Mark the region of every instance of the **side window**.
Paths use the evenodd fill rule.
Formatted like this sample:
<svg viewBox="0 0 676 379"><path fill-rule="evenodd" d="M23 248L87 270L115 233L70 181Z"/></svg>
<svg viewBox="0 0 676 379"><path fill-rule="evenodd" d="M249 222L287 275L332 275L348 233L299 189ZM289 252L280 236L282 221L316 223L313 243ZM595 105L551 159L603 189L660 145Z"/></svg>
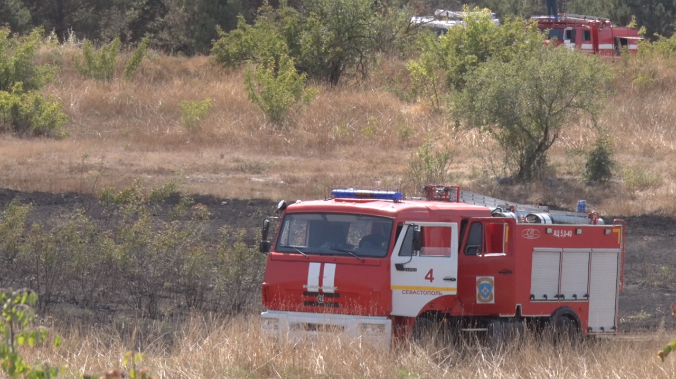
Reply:
<svg viewBox="0 0 676 379"><path fill-rule="evenodd" d="M462 248L461 243L463 241L466 234L467 229L468 219L463 219L461 222L459 235L459 239L460 243L458 243L458 254Z"/></svg>
<svg viewBox="0 0 676 379"><path fill-rule="evenodd" d="M421 257L427 256L442 257L450 257L451 255L452 228L444 226L427 226L423 228L423 247L420 253Z"/></svg>
<svg viewBox="0 0 676 379"><path fill-rule="evenodd" d="M485 234L486 237L485 242L485 252L488 254L508 254L508 237L509 227L507 223L495 223L487 223L485 226L486 229Z"/></svg>
<svg viewBox="0 0 676 379"><path fill-rule="evenodd" d="M483 236L482 224L478 222L475 222L471 224L464 252L465 255L479 255L482 251L482 234Z"/></svg>
<svg viewBox="0 0 676 379"><path fill-rule="evenodd" d="M413 232L414 228L410 226L407 228L407 232L405 236L400 250L398 255L401 256L411 256L412 254L412 248Z"/></svg>
<svg viewBox="0 0 676 379"><path fill-rule="evenodd" d="M571 29L565 31L565 37L563 37L567 40L571 40L569 41L575 43L576 31L572 29Z"/></svg>
<svg viewBox="0 0 676 379"><path fill-rule="evenodd" d="M587 30L586 30L584 31L583 32L583 40L586 41L591 41L591 31Z"/></svg>

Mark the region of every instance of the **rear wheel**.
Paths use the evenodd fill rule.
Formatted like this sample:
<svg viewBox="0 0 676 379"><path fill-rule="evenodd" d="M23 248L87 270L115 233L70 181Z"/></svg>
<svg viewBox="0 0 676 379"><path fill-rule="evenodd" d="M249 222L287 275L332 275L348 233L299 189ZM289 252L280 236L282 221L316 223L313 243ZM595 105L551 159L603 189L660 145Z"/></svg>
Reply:
<svg viewBox="0 0 676 379"><path fill-rule="evenodd" d="M556 313L549 319L549 332L551 333L552 339L555 345L565 345L575 344L579 342L582 336L581 331L576 319L572 316L566 313Z"/></svg>

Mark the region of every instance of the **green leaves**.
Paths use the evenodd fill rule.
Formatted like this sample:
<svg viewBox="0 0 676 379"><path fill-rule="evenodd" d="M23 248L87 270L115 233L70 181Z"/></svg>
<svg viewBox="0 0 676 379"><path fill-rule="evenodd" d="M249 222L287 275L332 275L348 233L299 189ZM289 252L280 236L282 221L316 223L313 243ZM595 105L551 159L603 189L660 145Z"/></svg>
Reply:
<svg viewBox="0 0 676 379"><path fill-rule="evenodd" d="M297 72L292 59L283 54L279 59L279 67L272 59L255 67L248 67L246 71L245 82L248 96L251 101L258 106L273 123L280 124L284 121L289 110L296 104L302 101L308 104L314 95L314 91L305 89L306 75Z"/></svg>
<svg viewBox="0 0 676 379"><path fill-rule="evenodd" d="M593 121L604 104L610 75L609 68L597 58L563 47L555 48L541 46L535 50L526 50L506 61L498 57L490 59L468 76L465 88L455 97L454 112L469 127L480 128L491 134L502 147L506 163L515 178L528 181L541 175L546 165L547 151L557 139L561 130L568 121L578 117L590 117Z"/></svg>
<svg viewBox="0 0 676 379"><path fill-rule="evenodd" d="M34 366L27 365L16 350L16 346L27 345L32 348L48 339L48 332L45 328L30 329L34 316L31 306L35 304L38 299L36 294L29 290L21 290L15 291L11 290L0 290L0 303L2 307L2 317L0 317L0 334L2 338L0 342L0 366L5 374L12 378L49 378L56 377L59 372L58 368L51 367L47 364L38 363ZM57 336L54 341L56 347L60 343L61 339Z"/></svg>
<svg viewBox="0 0 676 379"><path fill-rule="evenodd" d="M37 92L53 77L54 71L51 67L35 65L34 61L35 55L40 45L41 29L36 29L27 37L10 37L9 30L0 28L0 131L4 130L26 135L41 135L58 134L62 125L69 119L61 110L61 103L52 97L45 97Z"/></svg>
<svg viewBox="0 0 676 379"><path fill-rule="evenodd" d="M98 80L112 80L114 73L115 65L117 61L121 45L121 39L117 38L110 43L101 47L98 52L94 51L93 45L89 40L85 41L83 48L83 54L81 58L74 58L73 60L76 70L82 75L86 77Z"/></svg>

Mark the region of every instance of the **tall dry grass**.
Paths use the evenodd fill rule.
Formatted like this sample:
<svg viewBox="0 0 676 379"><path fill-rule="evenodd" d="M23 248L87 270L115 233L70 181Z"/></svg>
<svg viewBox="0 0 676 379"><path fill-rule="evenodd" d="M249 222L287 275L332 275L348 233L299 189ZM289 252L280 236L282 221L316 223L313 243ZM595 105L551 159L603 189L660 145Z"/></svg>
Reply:
<svg viewBox="0 0 676 379"><path fill-rule="evenodd" d="M549 180L531 185L508 187L495 185L494 177L502 174L498 149L488 137L478 132L455 128L447 115L434 113L423 103L407 103L395 95L396 83L405 83L405 62L381 57L368 82L346 80L335 89L314 82L320 93L308 107L295 110L285 126L272 125L246 97L242 69L225 69L211 64L208 57L173 57L151 52L134 80L121 79L122 62L115 79L107 83L82 78L75 70L71 60L81 52L76 40L65 45L45 47L40 56L41 62L59 66L61 71L45 91L60 99L70 120L64 128L71 136L63 139L24 139L0 135L0 186L19 190L64 192L68 191L95 192L103 186L124 187L138 177L152 187L178 175L184 178L183 191L237 198L307 199L324 196L328 187L339 184L387 187L401 187L410 158L429 134L436 140L436 148L453 150L450 173L455 183L496 196L515 196L514 201L544 202L569 209L582 197L601 213L618 215L651 212L673 213L676 209L676 172L672 163L676 155L676 86L676 64L656 59L650 61L628 60L614 64L619 75L599 124L613 140L618 164L614 181L606 185L586 186L581 178L586 152L591 149L598 133L584 121L568 125L551 151ZM195 127L190 129L181 124L181 101L213 99L211 113Z"/></svg>
<svg viewBox="0 0 676 379"><path fill-rule="evenodd" d="M428 342L420 344L402 344L391 349L374 346L354 339L326 338L313 343L281 343L262 337L259 332L260 322L256 315L250 318L216 319L197 317L178 325L154 323L139 329L132 321L103 329L99 327L74 327L61 331L65 341L63 345L56 349L46 347L33 351L26 349L28 362L34 358L48 361L52 364L67 365L65 377L79 377L84 373L97 373L113 367L119 368L125 351L141 351L145 357L143 364L154 374L162 378L448 378L672 378L676 370L676 360L669 358L663 364L656 357L656 352L671 338L663 331L648 335L619 337L586 342L575 346L565 345L558 347L534 337L527 337L524 343L510 342L499 348L473 345L450 347Z"/></svg>

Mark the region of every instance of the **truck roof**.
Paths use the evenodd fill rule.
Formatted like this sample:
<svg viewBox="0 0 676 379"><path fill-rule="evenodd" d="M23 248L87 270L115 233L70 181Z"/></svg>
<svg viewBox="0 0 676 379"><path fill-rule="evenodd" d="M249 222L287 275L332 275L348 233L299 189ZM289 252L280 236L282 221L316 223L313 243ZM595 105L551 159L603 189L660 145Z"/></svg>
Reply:
<svg viewBox="0 0 676 379"><path fill-rule="evenodd" d="M448 211L450 216L490 216L491 212L488 207L464 203L420 200L410 200L392 201L373 199L350 199L339 198L335 199L306 201L289 205L286 212L293 213L318 212L365 214L395 218L405 216L412 220L416 219L415 214L419 214L422 219L433 220L429 218L429 213Z"/></svg>

